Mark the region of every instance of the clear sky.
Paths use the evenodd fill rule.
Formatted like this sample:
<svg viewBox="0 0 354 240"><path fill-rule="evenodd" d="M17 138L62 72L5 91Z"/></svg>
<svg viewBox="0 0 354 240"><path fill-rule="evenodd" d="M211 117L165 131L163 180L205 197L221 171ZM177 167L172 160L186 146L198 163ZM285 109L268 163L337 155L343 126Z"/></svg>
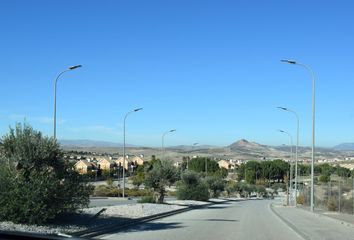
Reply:
<svg viewBox="0 0 354 240"><path fill-rule="evenodd" d="M127 142L134 145L160 146L162 133L170 129L178 129L165 138L166 145L174 145L199 143L225 146L241 138L261 143L275 145L288 144L288 137L275 130L280 128L296 135L296 122L292 114L275 109L278 105L296 110L301 118L300 145L311 145L312 113L312 84L310 75L303 67L279 62L283 58L289 58L310 65L317 74L316 142L318 146L331 146L344 142L354 142L354 26L354 1L294 1L274 0L192 1L188 0L168 1L96 1L70 0L45 1L1 0L0 5L0 135L7 133L9 127L25 120L46 134L52 135L53 105L53 83L56 76L71 65L82 64L82 68L63 74L58 83L57 108L58 123L57 138L62 139L90 139L123 142L123 120L125 113L141 106L145 110L129 115L127 122Z"/></svg>

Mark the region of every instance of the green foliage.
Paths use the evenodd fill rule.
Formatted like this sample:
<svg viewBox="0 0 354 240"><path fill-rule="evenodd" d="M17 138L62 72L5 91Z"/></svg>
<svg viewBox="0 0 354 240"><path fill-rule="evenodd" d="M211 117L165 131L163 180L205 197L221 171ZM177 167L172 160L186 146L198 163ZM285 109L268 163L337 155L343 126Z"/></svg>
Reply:
<svg viewBox="0 0 354 240"><path fill-rule="evenodd" d="M100 186L96 186L93 193L93 196L100 197L122 197L122 189L120 189L115 186L99 185ZM130 189L126 188L125 191L125 197L137 197L142 196L151 195L151 191L144 189Z"/></svg>
<svg viewBox="0 0 354 240"><path fill-rule="evenodd" d="M299 195L297 198L297 204L299 204L303 205L305 202L305 196L303 195Z"/></svg>
<svg viewBox="0 0 354 240"><path fill-rule="evenodd" d="M108 179L112 176L113 176L111 172L112 171L106 170L102 170L102 173L101 173L104 178Z"/></svg>
<svg viewBox="0 0 354 240"><path fill-rule="evenodd" d="M113 182L114 182L113 178L109 177L110 178L107 178L106 182L108 186L113 186Z"/></svg>
<svg viewBox="0 0 354 240"><path fill-rule="evenodd" d="M338 207L338 204L336 199L334 198L330 198L327 204L327 209L330 211L337 211Z"/></svg>
<svg viewBox="0 0 354 240"><path fill-rule="evenodd" d="M254 161L249 161L245 164L241 164L237 171L238 175L238 181L244 180L250 184L254 184L259 182L265 182L265 180L268 180L284 181L284 176L290 168L290 165L286 162L282 160L276 159L278 160L260 162Z"/></svg>
<svg viewBox="0 0 354 240"><path fill-rule="evenodd" d="M326 183L330 181L330 175L328 174L324 174L319 177L319 181L323 183Z"/></svg>
<svg viewBox="0 0 354 240"><path fill-rule="evenodd" d="M228 197L229 197L234 193L238 192L239 188L238 190L238 186L237 183L233 181L229 181L226 185L225 189L227 193Z"/></svg>
<svg viewBox="0 0 354 240"><path fill-rule="evenodd" d="M3 137L3 145L2 154L8 165L0 165L0 220L5 221L12 221L16 223L27 223L34 224L43 223L63 213L72 212L89 204L89 196L92 191L92 187L85 182L83 177L74 171L73 165L62 160L62 153L57 142L53 138L43 137L41 133L34 130L26 124L22 125L18 124L15 130L10 128L10 133Z"/></svg>
<svg viewBox="0 0 354 240"><path fill-rule="evenodd" d="M223 191L225 187L225 183L223 179L217 176L209 176L205 178L206 183L208 187L211 192L212 197L217 197L220 195L221 191Z"/></svg>
<svg viewBox="0 0 354 240"><path fill-rule="evenodd" d="M154 192L155 201L158 203L163 203L164 197L166 193L166 189L165 191L166 186L170 186L176 182L179 178L179 173L175 167L174 167L170 161L162 160L158 160L152 164L152 169L146 173L146 175L144 183L145 183L145 187L152 189Z"/></svg>
<svg viewBox="0 0 354 240"><path fill-rule="evenodd" d="M137 174L131 177L132 182L134 186L138 189L140 185L144 183L145 177L145 173L140 171L138 172L137 173Z"/></svg>
<svg viewBox="0 0 354 240"><path fill-rule="evenodd" d="M209 158L201 157L190 159L188 165L189 169L187 170L198 172L205 172L206 168L206 164L207 166L207 170L208 174L213 174L217 171L219 170L219 166L217 162Z"/></svg>
<svg viewBox="0 0 354 240"><path fill-rule="evenodd" d="M153 196L151 195L147 196L143 196L139 201L138 199L138 203L155 203L155 200Z"/></svg>
<svg viewBox="0 0 354 240"><path fill-rule="evenodd" d="M181 181L177 183L177 199L184 200L191 200L206 201L210 198L209 197L208 187L205 182L203 182L198 174L192 171L188 171L184 173L183 172L181 179Z"/></svg>
<svg viewBox="0 0 354 240"><path fill-rule="evenodd" d="M219 168L219 170L218 170L213 174L222 178L226 178L228 175L228 170L222 167L223 168Z"/></svg>

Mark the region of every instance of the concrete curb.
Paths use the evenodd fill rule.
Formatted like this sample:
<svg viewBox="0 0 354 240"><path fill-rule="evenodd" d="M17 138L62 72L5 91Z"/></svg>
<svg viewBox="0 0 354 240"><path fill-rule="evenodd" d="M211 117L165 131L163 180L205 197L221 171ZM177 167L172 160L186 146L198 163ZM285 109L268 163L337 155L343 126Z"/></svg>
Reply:
<svg viewBox="0 0 354 240"><path fill-rule="evenodd" d="M239 200L226 200L221 202L211 202L211 201L207 204L190 206L186 206L185 208L174 210L166 212L145 217L133 219L130 219L122 223L109 225L110 226L101 226L85 230L72 233L71 235L77 237L87 238L91 238L107 234L113 232L117 232L125 230L137 224L141 224L147 222L163 218L174 215L192 210L198 209L202 209L214 205L221 204L229 202L236 202Z"/></svg>
<svg viewBox="0 0 354 240"><path fill-rule="evenodd" d="M294 231L304 239L307 240L311 240L311 237L307 235L301 231L292 223L282 216L277 212L276 211L274 208L273 204L271 203L269 206L269 207L273 213L287 225Z"/></svg>

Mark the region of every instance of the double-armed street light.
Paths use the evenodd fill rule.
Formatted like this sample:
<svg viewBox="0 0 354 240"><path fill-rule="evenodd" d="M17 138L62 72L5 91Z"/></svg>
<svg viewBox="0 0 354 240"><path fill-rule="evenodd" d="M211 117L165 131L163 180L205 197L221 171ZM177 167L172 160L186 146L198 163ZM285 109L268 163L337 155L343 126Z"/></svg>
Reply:
<svg viewBox="0 0 354 240"><path fill-rule="evenodd" d="M122 193L124 199L125 196L125 157L126 159L125 152L125 145L126 145L125 141L126 137L125 138L126 126L126 119L129 114L143 110L143 108L138 108L133 110L126 113L126 114L124 118L123 129L123 172L122 176L123 180L123 189Z"/></svg>
<svg viewBox="0 0 354 240"><path fill-rule="evenodd" d="M290 185L290 192L292 192L292 174L293 176L292 169L293 153L293 139L291 134L283 130L277 130L280 132L285 134L289 136L290 144L290 179L289 177ZM289 198L290 200L291 198L290 199L291 194L290 193ZM291 201L290 202L291 204Z"/></svg>
<svg viewBox="0 0 354 240"><path fill-rule="evenodd" d="M295 61L293 60L287 60L285 59L280 61L294 65L298 65L305 68L310 74L312 78L312 150L311 169L311 197L310 208L313 213L314 209L314 161L315 141L315 84L316 80L314 72L309 66Z"/></svg>
<svg viewBox="0 0 354 240"><path fill-rule="evenodd" d="M279 109L290 112L294 114L297 120L297 138L295 154L295 198L294 202L296 208L297 205L297 192L298 174L298 155L299 137L299 123L300 123L298 114L294 111L288 108L282 107L278 107Z"/></svg>
<svg viewBox="0 0 354 240"><path fill-rule="evenodd" d="M161 151L162 149L162 159L160 160L163 160L164 156L164 150L165 152L164 147L164 138L166 134L171 133L176 131L176 129L171 129L171 130L164 132L162 136L162 143L161 147L162 145Z"/></svg>
<svg viewBox="0 0 354 240"><path fill-rule="evenodd" d="M54 82L54 121L53 119L54 123L54 130L53 128L54 133L53 134L55 140L56 138L56 102L57 88L57 84L58 80L62 75L63 74L66 72L82 67L82 65L75 65L73 66L72 66L65 70L59 73Z"/></svg>

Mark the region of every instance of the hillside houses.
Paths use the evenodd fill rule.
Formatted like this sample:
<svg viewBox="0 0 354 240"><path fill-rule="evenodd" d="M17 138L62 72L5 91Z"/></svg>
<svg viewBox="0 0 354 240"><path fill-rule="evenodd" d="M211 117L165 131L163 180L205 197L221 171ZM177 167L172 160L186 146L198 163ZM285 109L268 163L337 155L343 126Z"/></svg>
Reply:
<svg viewBox="0 0 354 240"><path fill-rule="evenodd" d="M81 174L86 174L91 171L97 169L99 169L103 171L112 171L119 167L123 166L123 157L121 156L117 158L111 157L100 157L94 158L88 157L86 158L80 157L74 166L76 170L77 171ZM139 165L143 165L144 163L144 159L140 156L126 156L125 162L125 166L124 167L126 171L130 170L132 171Z"/></svg>
<svg viewBox="0 0 354 240"><path fill-rule="evenodd" d="M79 160L74 166L76 171L80 173L81 174L86 174L97 168L96 164L92 163L93 162L89 162L86 160Z"/></svg>

